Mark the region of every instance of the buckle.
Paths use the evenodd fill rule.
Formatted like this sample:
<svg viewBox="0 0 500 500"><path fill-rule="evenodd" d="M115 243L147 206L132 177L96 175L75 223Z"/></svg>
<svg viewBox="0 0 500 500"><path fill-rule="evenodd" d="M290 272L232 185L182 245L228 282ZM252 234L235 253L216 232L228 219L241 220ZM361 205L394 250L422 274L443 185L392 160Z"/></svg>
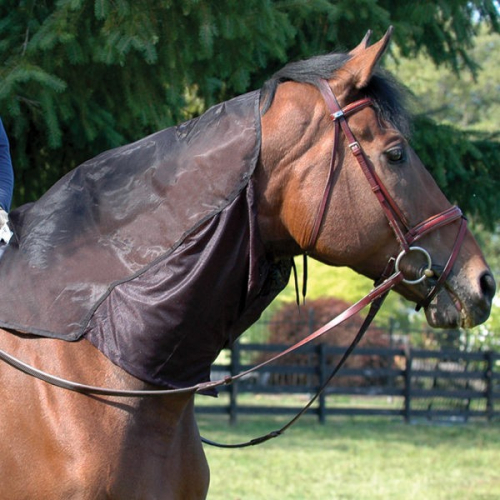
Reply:
<svg viewBox="0 0 500 500"><path fill-rule="evenodd" d="M358 142L356 140L348 145L351 150L353 154L358 154L361 149L361 148Z"/></svg>

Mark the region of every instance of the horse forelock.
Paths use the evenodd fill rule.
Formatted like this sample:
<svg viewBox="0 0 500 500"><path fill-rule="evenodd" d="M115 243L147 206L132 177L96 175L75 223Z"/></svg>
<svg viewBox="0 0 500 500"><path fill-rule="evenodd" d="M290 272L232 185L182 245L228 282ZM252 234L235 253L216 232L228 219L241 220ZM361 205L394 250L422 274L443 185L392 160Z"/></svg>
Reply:
<svg viewBox="0 0 500 500"><path fill-rule="evenodd" d="M407 107L409 92L403 85L398 82L392 74L379 68L372 77L369 84L364 90L365 95L373 100L380 115L384 120L389 122L402 133L406 137L410 136L411 126L411 117Z"/></svg>
<svg viewBox="0 0 500 500"><path fill-rule="evenodd" d="M331 53L325 55L313 57L309 59L290 63L277 72L263 85L261 93L261 113L265 114L272 105L278 86L282 83L289 81L308 84L318 87L318 79L335 79L335 73L352 57L346 53ZM409 94L405 87L397 81L393 75L383 69L377 69L373 75L368 85L364 88L362 93L373 100L376 108L383 120L389 122L406 136L410 136L411 123L410 114L407 109L406 103Z"/></svg>

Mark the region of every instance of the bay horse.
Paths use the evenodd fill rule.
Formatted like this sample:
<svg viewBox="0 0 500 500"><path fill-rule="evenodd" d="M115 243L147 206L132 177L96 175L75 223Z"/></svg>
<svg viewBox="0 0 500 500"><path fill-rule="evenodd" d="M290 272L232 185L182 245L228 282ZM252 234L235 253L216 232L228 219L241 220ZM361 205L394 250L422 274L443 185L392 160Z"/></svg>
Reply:
<svg viewBox="0 0 500 500"><path fill-rule="evenodd" d="M376 281L393 272L395 256L402 279L393 285L397 292L424 307L428 322L435 327L472 327L488 319L496 283L459 210L449 203L407 142L407 118L395 81L375 68L390 40L390 29L382 39L369 46L369 35L350 53L326 55L287 65L267 82L258 96L261 140L255 167L244 186L254 194L249 209L257 222L249 229L256 234L267 260L275 265L303 253L332 266L346 266ZM0 361L2 404L0 410L0 481L3 497L10 500L39 498L62 499L203 499L208 491L209 473L194 415L194 390L153 397L120 397L74 392L47 384ZM141 313L137 308L131 327L114 316L134 298L129 280L122 280L113 290L109 289L87 319L87 336L68 339L44 336L36 328L6 327L0 333L0 349L45 372L84 384L127 390L156 390L154 375L146 373L142 379L120 366L120 354L105 346L94 331L115 320L113 335L120 336L122 328L140 331ZM239 307L246 290L232 290L232 297L217 295L230 280L258 279L262 270L247 278L252 261L240 278L238 261L223 257L210 274L214 287L202 290L207 305L213 294L221 304L220 310L195 301L186 316L209 315L203 329L223 315L229 324L239 321L239 313L226 306L231 299ZM184 363L191 377L196 377L197 366L213 362L217 353L204 349L210 338L201 332ZM181 240L190 269L197 269L205 255L193 239ZM125 162L143 148L156 146L154 138L114 154ZM56 244L30 264L42 268L59 248ZM221 240L240 243L238 226L229 224L230 231ZM161 284L162 256L154 255L151 261ZM191 235L203 233L211 223L205 219ZM41 306L50 309L48 321L60 312L52 303ZM216 188L207 181L196 186L195 192ZM102 185L107 182L97 169L90 174ZM76 195L84 191L75 180L70 191ZM148 349L146 342L134 347L134 355ZM166 221L157 231L163 233L176 221ZM38 225L30 230L38 239L44 236ZM133 272L134 282L152 270ZM73 250L81 258L82 238ZM237 333L255 319L243 319ZM83 180L79 168L71 179ZM134 182L115 188L130 190ZM50 292L41 285L40 298ZM51 222L51 214L48 209L42 213ZM176 133L179 138L185 132L181 126ZM147 310L154 319L164 317ZM158 291L148 288L148 298ZM418 239L418 250L409 245ZM145 169L150 178L158 173ZM17 314L15 302L8 307ZM266 306L258 302L258 313ZM63 233L73 230L68 224Z"/></svg>

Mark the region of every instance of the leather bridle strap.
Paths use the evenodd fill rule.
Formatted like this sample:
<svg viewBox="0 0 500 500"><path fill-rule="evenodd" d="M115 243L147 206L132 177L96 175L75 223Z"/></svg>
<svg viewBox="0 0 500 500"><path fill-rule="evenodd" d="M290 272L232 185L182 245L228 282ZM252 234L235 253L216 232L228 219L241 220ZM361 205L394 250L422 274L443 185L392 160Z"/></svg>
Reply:
<svg viewBox="0 0 500 500"><path fill-rule="evenodd" d="M466 219L462 216L461 222L458 234L453 247L452 252L444 268L436 282L431 289L427 296L422 301L418 303L415 309L418 311L423 307L427 307L439 291L444 284L452 269L455 261L458 256L463 241L466 233L467 226Z"/></svg>
<svg viewBox="0 0 500 500"><path fill-rule="evenodd" d="M405 238L410 245L426 234L430 232L446 225L454 221L460 220L460 227L450 255L447 262L427 296L415 306L417 312L423 307L427 307L442 287L452 270L454 264L458 256L464 239L466 234L467 226L467 220L460 210L457 206L453 206L448 209L424 221L408 231Z"/></svg>
<svg viewBox="0 0 500 500"><path fill-rule="evenodd" d="M315 394L301 410L296 415L280 428L259 437L244 442L232 444L220 443L201 437L202 442L211 446L228 449L243 448L258 445L281 435L298 421L311 408L314 403L327 388L332 380L337 374L350 356L366 332L377 313L390 290L389 289L375 299L370 308L370 310L357 334L349 346L344 352L341 358L325 381L321 385Z"/></svg>
<svg viewBox="0 0 500 500"><path fill-rule="evenodd" d="M348 309L308 336L272 358L234 376L214 381L206 382L183 388L159 390L120 390L82 384L55 376L31 366L0 349L0 359L21 371L52 385L68 390L85 394L102 395L120 397L143 397L193 393L200 393L233 383L251 373L262 368L318 338L324 335L351 317L357 314L368 305L376 302L380 297L384 297L390 290L404 279L404 275L400 272L394 274L377 286L362 299L348 308Z"/></svg>
<svg viewBox="0 0 500 500"><path fill-rule="evenodd" d="M460 208L456 206L452 206L439 214L433 216L418 224L413 228L408 230L405 236L405 238L409 245L413 243L429 232L436 230L454 221L461 219L465 219Z"/></svg>
<svg viewBox="0 0 500 500"><path fill-rule="evenodd" d="M348 319L354 316L367 306L374 303L381 297L385 298L386 294L398 284L402 282L404 278L402 272L398 272L383 281L373 289L364 297L327 323L320 328L290 347L269 359L245 371L241 372L234 376L227 376L221 385L221 381L210 382L199 384L198 392L230 384L270 364L321 337L335 328Z"/></svg>
<svg viewBox="0 0 500 500"><path fill-rule="evenodd" d="M340 132L340 121L334 119L334 131L333 146L331 152L330 166L327 181L323 193L319 209L316 214L312 229L308 240L305 245L305 250L308 251L313 249L317 241L326 211L329 199L333 190L335 165L338 147ZM352 114L372 104L371 100L367 98L356 102L347 109L343 111L343 114ZM324 95L326 101L326 99L328 94ZM332 93L330 97L334 97Z"/></svg>

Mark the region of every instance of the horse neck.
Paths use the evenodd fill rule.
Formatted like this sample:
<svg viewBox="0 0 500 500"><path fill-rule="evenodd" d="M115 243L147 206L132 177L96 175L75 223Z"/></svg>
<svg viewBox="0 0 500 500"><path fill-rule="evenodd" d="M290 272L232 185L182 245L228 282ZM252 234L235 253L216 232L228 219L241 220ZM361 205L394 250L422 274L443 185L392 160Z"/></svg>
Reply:
<svg viewBox="0 0 500 500"><path fill-rule="evenodd" d="M304 179L313 180L317 177L322 179L327 172L326 168L331 152L331 127L324 104L318 91L311 86L289 82L279 85L272 106L262 117L262 141L261 154L255 177L257 185L258 201L258 217L261 234L267 248L275 254L291 256L302 253L304 242L309 232L315 204L310 202L311 193L305 192Z"/></svg>

